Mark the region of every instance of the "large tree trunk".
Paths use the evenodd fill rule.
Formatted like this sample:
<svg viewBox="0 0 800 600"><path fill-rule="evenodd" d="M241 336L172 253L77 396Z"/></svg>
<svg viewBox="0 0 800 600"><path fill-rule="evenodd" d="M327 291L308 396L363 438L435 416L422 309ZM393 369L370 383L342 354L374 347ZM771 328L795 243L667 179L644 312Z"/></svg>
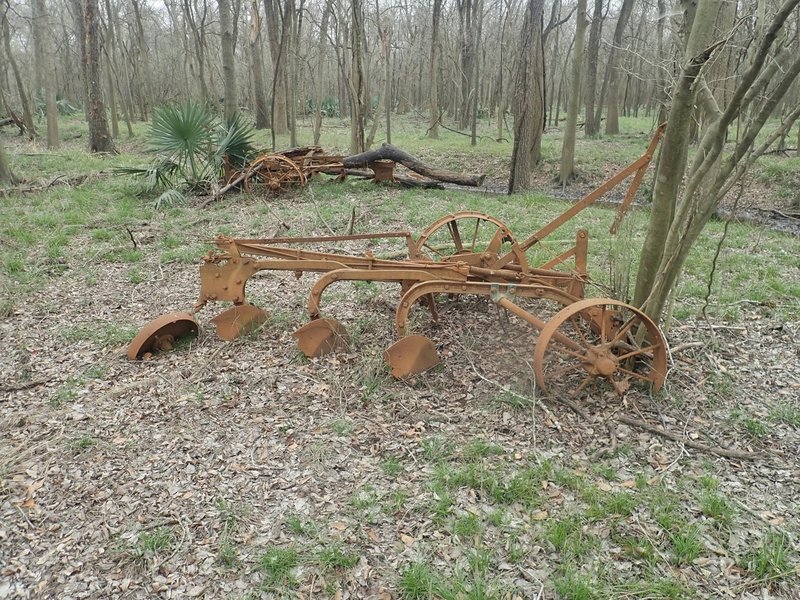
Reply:
<svg viewBox="0 0 800 600"><path fill-rule="evenodd" d="M227 122L232 121L238 110L235 69L234 45L233 38L231 12L230 0L218 0L221 36L221 49L224 91L224 115Z"/></svg>
<svg viewBox="0 0 800 600"><path fill-rule="evenodd" d="M438 88L439 90L439 57L440 53L439 42L439 34L441 15L443 0L434 0L432 18L432 28L431 51L430 55L429 98L430 113L428 135L431 139L438 139L438 133L440 116L439 99Z"/></svg>
<svg viewBox="0 0 800 600"><path fill-rule="evenodd" d="M263 73L263 62L261 32L261 21L258 0L252 0L250 10L251 18L250 49L251 69L253 80L253 91L255 103L255 127L258 129L266 129L269 125L269 119Z"/></svg>
<svg viewBox="0 0 800 600"><path fill-rule="evenodd" d="M521 34L519 56L516 62L513 106L514 116L514 145L512 153L509 193L525 190L530 188L530 175L533 165L539 162L544 112L544 64L542 38L543 0L528 0L525 11Z"/></svg>
<svg viewBox="0 0 800 600"><path fill-rule="evenodd" d="M800 106L796 107L778 128L757 147L755 141L768 118L772 115L787 91L800 75L800 57L797 52L772 55L781 28L800 0L785 0L760 39L750 46L745 68L727 106L713 111L713 121L705 125L698 149L687 171L686 147L697 97L709 94L701 73L702 68L718 45L709 46L721 0L709 1L698 5L686 46L686 56L675 90L656 181L650 225L643 250L637 281L635 302L656 320L660 320L663 309L691 249L718 204L744 174L749 166L800 117ZM724 157L725 131L740 118L742 125L733 150ZM706 99L706 109L712 104Z"/></svg>
<svg viewBox="0 0 800 600"><path fill-rule="evenodd" d="M58 113L56 101L56 74L53 65L52 37L51 33L52 29L46 5L44 0L33 0L32 5L34 35L37 41L35 45L36 51L36 57L37 89L44 89L47 120L47 138L48 148L55 148L59 145L58 122Z"/></svg>
<svg viewBox="0 0 800 600"><path fill-rule="evenodd" d="M607 116L605 134L619 134L619 95L620 79L618 65L620 61L621 48L624 32L630 17L633 6L633 0L624 0L619 15L615 30L607 67L608 86L607 101Z"/></svg>
<svg viewBox="0 0 800 600"><path fill-rule="evenodd" d="M597 91L598 57L602 32L604 0L594 0L594 5L588 43L585 108L585 136L590 137L596 135L599 130L599 123L595 119L595 106Z"/></svg>
<svg viewBox="0 0 800 600"><path fill-rule="evenodd" d="M97 0L83 0L83 11L85 38L84 70L86 77L88 104L89 148L91 152L114 152L113 140L109 132L102 92L100 58L99 20Z"/></svg>
<svg viewBox="0 0 800 600"><path fill-rule="evenodd" d="M587 0L578 0L576 16L576 29L572 70L572 78L562 150L559 178L560 184L565 185L574 175L574 161L577 121L581 97L581 81L585 32L587 24L586 15Z"/></svg>

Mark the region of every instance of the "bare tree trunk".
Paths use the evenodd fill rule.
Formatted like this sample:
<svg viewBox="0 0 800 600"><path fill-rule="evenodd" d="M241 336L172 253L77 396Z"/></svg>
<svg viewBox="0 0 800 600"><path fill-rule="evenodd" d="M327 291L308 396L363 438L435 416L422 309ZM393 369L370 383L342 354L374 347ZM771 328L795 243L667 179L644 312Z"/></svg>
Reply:
<svg viewBox="0 0 800 600"><path fill-rule="evenodd" d="M36 69L39 81L38 89L44 88L47 122L47 138L48 148L55 148L59 145L58 122L58 113L56 101L56 76L53 64L53 55L51 37L52 30L45 0L33 0L32 4L34 37L38 40L35 45L36 51Z"/></svg>
<svg viewBox="0 0 800 600"><path fill-rule="evenodd" d="M36 134L31 106L20 71L19 67L13 55L10 42L11 38L10 27L7 14L11 9L10 1L6 0L3 7L2 22L2 26L3 42L7 59L12 68L19 95L23 113L23 123L29 138L33 139Z"/></svg>
<svg viewBox="0 0 800 600"><path fill-rule="evenodd" d="M619 93L620 79L618 66L624 32L630 17L633 6L633 0L624 0L620 12L615 29L612 46L610 52L607 68L608 85L607 106L606 134L619 134Z"/></svg>
<svg viewBox="0 0 800 600"><path fill-rule="evenodd" d="M597 90L598 57L602 32L604 0L594 0L594 5L588 43L588 53L585 106L585 136L590 137L596 135L599 130L599 122L595 122L595 106Z"/></svg>
<svg viewBox="0 0 800 600"><path fill-rule="evenodd" d="M477 14L477 29L474 43L475 47L474 66L474 72L471 79L474 83L472 93L471 112L471 146L476 146L477 140L477 118L479 101L480 83L480 55L477 50L481 41L483 24L483 0L477 0L474 9Z"/></svg>
<svg viewBox="0 0 800 600"><path fill-rule="evenodd" d="M381 24L379 33L381 48L381 59L384 69L384 75L383 88L376 113L373 115L373 119L365 145L366 149L372 147L377 130L381 115L385 113L388 120L389 108L389 96L391 84L390 71L390 60L391 32L389 19L385 18ZM390 136L390 132L387 128L387 143L391 143ZM376 1L376 13L379 14L378 7ZM390 122L387 120L387 127Z"/></svg>
<svg viewBox="0 0 800 600"><path fill-rule="evenodd" d="M267 18L267 28L273 65L272 105L271 110L271 122L273 134L278 135L286 134L288 130L288 119L286 89L286 66L288 47L289 26L287 22L289 17L289 0L285 0L285 6L282 13L278 0L264 0Z"/></svg>
<svg viewBox="0 0 800 600"><path fill-rule="evenodd" d="M362 0L351 0L352 20L351 51L352 59L349 85L351 102L351 134L350 155L365 151L365 138L364 134L366 102L365 95L365 87L363 67L364 27L364 14Z"/></svg>
<svg viewBox="0 0 800 600"><path fill-rule="evenodd" d="M218 0L221 36L221 48L224 94L224 114L227 123L233 120L238 110L235 69L234 45L233 40L231 12L230 0Z"/></svg>
<svg viewBox="0 0 800 600"><path fill-rule="evenodd" d="M434 0L432 18L432 35L430 59L430 74L429 81L430 89L429 94L430 112L428 136L433 139L438 139L438 133L440 116L439 99L438 88L439 90L439 60L440 50L439 46L440 24L443 0Z"/></svg>
<svg viewBox="0 0 800 600"><path fill-rule="evenodd" d="M199 82L202 101L206 103L210 102L211 98L206 78L206 66L204 32L206 24L207 8L205 1L203 3L203 10L201 14L196 14L199 12L194 5L190 3L190 0L183 0L184 13L184 17L190 28L195 48L195 52L197 59L197 78Z"/></svg>
<svg viewBox="0 0 800 600"><path fill-rule="evenodd" d="M7 185L13 185L17 183L17 180L10 168L6 156L5 149L3 145L2 139L0 139L0 184Z"/></svg>
<svg viewBox="0 0 800 600"><path fill-rule="evenodd" d="M317 59L314 85L315 93L315 115L313 129L313 133L314 145L319 144L322 122L322 88L323 66L324 64L323 57L328 34L328 28L331 10L331 0L325 0L320 28L320 32L317 49Z"/></svg>
<svg viewBox="0 0 800 600"><path fill-rule="evenodd" d="M250 9L251 19L250 46L251 70L253 78L253 90L255 101L255 128L260 129L268 128L269 120L263 74L262 42L261 35L261 18L259 8L258 0L252 0Z"/></svg>
<svg viewBox="0 0 800 600"><path fill-rule="evenodd" d="M114 152L113 141L109 133L102 93L100 59L99 18L97 0L83 0L83 8L84 28L86 37L84 63L84 70L86 77L88 104L89 148L91 152Z"/></svg>
<svg viewBox="0 0 800 600"><path fill-rule="evenodd" d="M544 64L542 40L543 24L543 0L528 0L525 11L520 40L520 52L516 66L513 107L514 115L514 145L512 153L509 194L530 188L530 173L534 164L539 162L544 111Z"/></svg>
<svg viewBox="0 0 800 600"><path fill-rule="evenodd" d="M586 13L587 0L578 0L576 19L577 17L572 72L572 79L565 126L560 167L559 180L563 187L574 175L574 161L577 121L581 97L581 81L585 31L587 26Z"/></svg>

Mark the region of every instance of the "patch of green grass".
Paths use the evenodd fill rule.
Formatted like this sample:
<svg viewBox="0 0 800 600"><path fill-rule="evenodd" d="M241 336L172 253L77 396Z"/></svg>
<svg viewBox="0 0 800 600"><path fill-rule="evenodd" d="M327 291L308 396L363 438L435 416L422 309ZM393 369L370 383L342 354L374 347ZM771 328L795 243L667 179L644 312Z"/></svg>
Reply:
<svg viewBox="0 0 800 600"><path fill-rule="evenodd" d="M327 547L320 549L317 553L317 560L324 569L331 570L340 570L353 568L359 561L359 553L344 550L341 544L335 543Z"/></svg>
<svg viewBox="0 0 800 600"><path fill-rule="evenodd" d="M762 438L767 436L770 432L769 426L761 420L753 418L745 418L742 422L743 427L752 438Z"/></svg>
<svg viewBox="0 0 800 600"><path fill-rule="evenodd" d="M339 436L344 437L350 436L353 431L353 423L345 419L340 419L332 420L329 424L330 429Z"/></svg>
<svg viewBox="0 0 800 600"><path fill-rule="evenodd" d="M70 447L76 452L80 452L88 449L92 447L96 444L96 440L89 434L84 434L74 439L70 444Z"/></svg>
<svg viewBox="0 0 800 600"><path fill-rule="evenodd" d="M139 269L133 268L128 271L128 279L131 284L137 285L145 281L145 276Z"/></svg>
<svg viewBox="0 0 800 600"><path fill-rule="evenodd" d="M677 532L669 534L669 537L673 559L676 564L689 564L701 555L703 548L700 538L700 532L698 526L690 525Z"/></svg>
<svg viewBox="0 0 800 600"><path fill-rule="evenodd" d="M104 346L114 346L129 343L136 334L138 330L134 327L126 326L111 322L92 325L74 325L64 327L60 332L61 337L70 342L89 341Z"/></svg>
<svg viewBox="0 0 800 600"><path fill-rule="evenodd" d="M155 529L138 533L137 544L132 548L132 553L137 560L153 558L153 557L168 549L172 545L174 538L172 530L166 527L160 527Z"/></svg>
<svg viewBox="0 0 800 600"><path fill-rule="evenodd" d="M511 504L518 502L528 508L538 504L543 475L539 469L529 468L514 472L505 472L481 463L469 463L465 465L454 465L440 464L435 471L435 480L441 487L452 490L464 487L468 487L485 494L491 500L504 504Z"/></svg>
<svg viewBox="0 0 800 600"><path fill-rule="evenodd" d="M783 404L777 406L770 411L770 417L772 420L784 423L796 428L800 428L800 407L789 403Z"/></svg>
<svg viewBox="0 0 800 600"><path fill-rule="evenodd" d="M471 513L467 513L455 519L453 526L453 534L458 537L464 539L469 539L479 535L483 530L481 522L477 515Z"/></svg>
<svg viewBox="0 0 800 600"><path fill-rule="evenodd" d="M402 598L413 600L421 600L419 599L431 600L437 597L436 592L438 576L428 563L419 561L412 564L402 572L399 584L399 592Z"/></svg>
<svg viewBox="0 0 800 600"><path fill-rule="evenodd" d="M424 457L431 462L438 462L446 460L451 457L454 452L454 446L450 441L442 437L436 436L424 438L421 443Z"/></svg>
<svg viewBox="0 0 800 600"><path fill-rule="evenodd" d="M567 489L573 492L579 492L585 486L584 477L568 469L560 468L555 468L553 471L553 479L558 485Z"/></svg>
<svg viewBox="0 0 800 600"><path fill-rule="evenodd" d="M116 263L133 263L142 262L144 255L140 250L128 248L119 248L110 250L101 255L103 259L109 262Z"/></svg>
<svg viewBox="0 0 800 600"><path fill-rule="evenodd" d="M262 553L258 561L258 569L262 578L262 582L265 588L272 591L285 587L294 588L298 583L293 572L299 566L300 558L298 551L293 547L282 547L272 546Z"/></svg>
<svg viewBox="0 0 800 600"><path fill-rule="evenodd" d="M790 575L794 572L789 559L790 545L784 533L768 532L759 545L745 556L745 561L748 569L759 579L776 579Z"/></svg>
<svg viewBox="0 0 800 600"><path fill-rule="evenodd" d="M462 452L463 457L469 460L473 460L492 456L501 455L505 452L502 447L482 439L478 438L478 439L473 440L466 446Z"/></svg>
<svg viewBox="0 0 800 600"><path fill-rule="evenodd" d="M440 483L434 483L432 486L432 493L433 497L429 509L433 514L432 518L434 522L441 523L448 517L452 510L454 503L452 495L446 487Z"/></svg>
<svg viewBox="0 0 800 600"><path fill-rule="evenodd" d="M290 531L298 535L302 535L310 538L318 536L319 531L319 527L315 522L303 519L295 515L294 515L287 518L286 523Z"/></svg>
<svg viewBox="0 0 800 600"><path fill-rule="evenodd" d="M724 526L730 525L735 513L734 509L723 495L714 491L705 491L699 495L700 508L703 514L715 520L719 525Z"/></svg>
<svg viewBox="0 0 800 600"><path fill-rule="evenodd" d="M545 532L545 538L564 559L578 559L587 555L598 543L597 538L584 531L581 519L573 515L548 523Z"/></svg>
<svg viewBox="0 0 800 600"><path fill-rule="evenodd" d="M84 370L83 374L86 378L91 379L101 379L105 377L108 370L106 366L94 364L88 367Z"/></svg>
<svg viewBox="0 0 800 600"><path fill-rule="evenodd" d="M218 546L217 555L217 562L224 567L231 569L237 567L240 561L238 550L235 545L226 539L223 539Z"/></svg>
<svg viewBox="0 0 800 600"><path fill-rule="evenodd" d="M620 492L608 494L601 494L594 488L589 488L582 494L582 498L590 503L586 515L593 519L602 519L612 515L617 515L626 517L632 515L634 511L639 504L639 500L633 493L627 492Z"/></svg>
<svg viewBox="0 0 800 600"><path fill-rule="evenodd" d="M398 458L394 457L389 457L381 462L381 468L386 475L395 479L402 469L402 466Z"/></svg>
<svg viewBox="0 0 800 600"><path fill-rule="evenodd" d="M574 567L570 567L564 574L553 581L554 588L558 597L571 600L593 600L602 596L597 595L602 594L597 583L591 576L579 573Z"/></svg>
<svg viewBox="0 0 800 600"><path fill-rule="evenodd" d="M81 378L69 378L60 386L56 390L49 400L49 404L53 407L59 407L66 403L74 401L77 397L79 387L84 384L84 380Z"/></svg>
<svg viewBox="0 0 800 600"><path fill-rule="evenodd" d="M504 392L495 396L494 400L497 404L508 406L516 410L529 409L534 402L533 398L528 398L520 394L515 394Z"/></svg>
<svg viewBox="0 0 800 600"><path fill-rule="evenodd" d="M379 501L379 496L375 488L369 485L365 485L362 489L353 494L350 501L351 505L358 510L367 511L375 507Z"/></svg>
<svg viewBox="0 0 800 600"><path fill-rule="evenodd" d="M407 491L401 490L395 490L387 495L384 499L383 502L384 511L388 514L397 514L404 510L407 502L411 495Z"/></svg>

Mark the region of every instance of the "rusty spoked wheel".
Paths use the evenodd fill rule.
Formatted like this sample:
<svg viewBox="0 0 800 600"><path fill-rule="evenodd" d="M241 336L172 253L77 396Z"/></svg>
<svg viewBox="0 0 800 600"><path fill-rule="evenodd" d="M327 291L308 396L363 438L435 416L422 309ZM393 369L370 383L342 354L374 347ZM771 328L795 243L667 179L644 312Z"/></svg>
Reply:
<svg viewBox="0 0 800 600"><path fill-rule="evenodd" d="M261 156L252 161L245 174L244 183L244 189L250 193L250 185L254 183L262 184L272 191L278 191L293 183L299 183L301 187L305 185L307 179L304 173L293 160L279 154L270 154Z"/></svg>
<svg viewBox="0 0 800 600"><path fill-rule="evenodd" d="M537 385L547 394L577 397L596 384L610 386L616 394L621 396L634 384L645 384L658 391L664 383L667 367L667 344L658 326L644 313L632 306L607 298L594 298L579 301L565 307L552 318L541 331L534 351L533 362Z"/></svg>
<svg viewBox="0 0 800 600"><path fill-rule="evenodd" d="M484 213L472 211L463 211L442 217L424 230L416 243L417 258L425 258L439 262L466 262L472 266L489 268L501 256L510 251L515 251L515 262L526 271L527 263L523 252L518 249L517 241L509 229L502 221Z"/></svg>

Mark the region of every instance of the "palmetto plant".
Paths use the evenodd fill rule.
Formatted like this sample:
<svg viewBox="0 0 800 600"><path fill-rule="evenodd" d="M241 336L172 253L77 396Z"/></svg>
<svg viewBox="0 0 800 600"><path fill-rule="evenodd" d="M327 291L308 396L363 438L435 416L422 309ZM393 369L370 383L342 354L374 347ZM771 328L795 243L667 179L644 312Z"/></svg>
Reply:
<svg viewBox="0 0 800 600"><path fill-rule="evenodd" d="M189 102L179 106L167 106L156 109L155 120L148 134L149 149L155 156L154 162L147 168L123 168L118 171L143 177L147 192L164 187L168 190L155 202L159 205L162 197L168 203L173 203L179 188L189 191L205 191L221 177L226 159L232 167L240 169L244 167L253 153L252 140L253 128L239 115L227 122L220 121L206 106Z"/></svg>

